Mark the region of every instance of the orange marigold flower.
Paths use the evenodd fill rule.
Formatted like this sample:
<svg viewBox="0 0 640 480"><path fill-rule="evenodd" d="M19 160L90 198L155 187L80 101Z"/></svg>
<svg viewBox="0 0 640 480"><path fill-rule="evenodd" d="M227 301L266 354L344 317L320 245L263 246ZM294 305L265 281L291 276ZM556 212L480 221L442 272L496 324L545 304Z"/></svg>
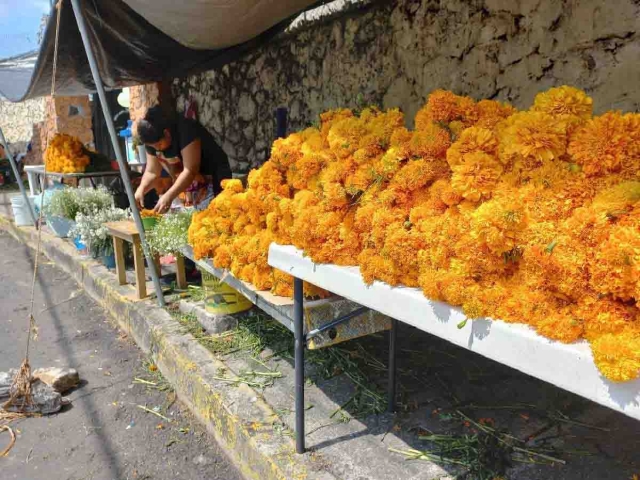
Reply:
<svg viewBox="0 0 640 480"><path fill-rule="evenodd" d="M624 301L640 297L640 227L616 226L611 229L609 238L600 245L595 256L595 260L591 266L591 285L594 290L603 294L610 294Z"/></svg>
<svg viewBox="0 0 640 480"><path fill-rule="evenodd" d="M451 186L454 192L467 199L473 201L479 201L484 198L490 198L491 192L495 189L503 170L502 166L495 156L479 151L474 151L464 155L461 163L452 168L453 172L451 179Z"/></svg>
<svg viewBox="0 0 640 480"><path fill-rule="evenodd" d="M629 329L621 333L613 334L606 334L591 342L594 360L598 368L603 374L607 378L614 381L622 382L636 379L640 374L640 334L637 330Z"/></svg>
<svg viewBox="0 0 640 480"><path fill-rule="evenodd" d="M354 117L341 120L335 123L329 131L327 138L331 152L341 159L349 157L360 147L360 139L367 133L366 126L360 119Z"/></svg>
<svg viewBox="0 0 640 480"><path fill-rule="evenodd" d="M471 237L486 245L495 254L500 255L510 252L521 245L521 236L527 225L527 218L525 208L516 199L505 196L500 198L495 198L482 204L472 215Z"/></svg>
<svg viewBox="0 0 640 480"><path fill-rule="evenodd" d="M594 197L591 207L596 216L600 218L618 218L629 213L632 209L640 200L640 181L626 181L602 190Z"/></svg>
<svg viewBox="0 0 640 480"><path fill-rule="evenodd" d="M353 117L354 113L349 109L335 109L320 114L321 126L321 133L323 138L326 139L330 130L334 124L344 119Z"/></svg>
<svg viewBox="0 0 640 480"><path fill-rule="evenodd" d="M230 248L225 245L221 245L216 249L214 259L214 266L217 268L225 269L230 267L231 263L231 255Z"/></svg>
<svg viewBox="0 0 640 480"><path fill-rule="evenodd" d="M302 156L301 148L303 141L302 137L297 134L293 134L285 138L276 139L273 144L271 154L270 162L281 171L286 171L289 167L297 162Z"/></svg>
<svg viewBox="0 0 640 480"><path fill-rule="evenodd" d="M327 207L332 208L339 209L347 206L349 202L347 195L347 191L345 190L344 186L339 183L326 183L323 187L323 202Z"/></svg>
<svg viewBox="0 0 640 480"><path fill-rule="evenodd" d="M381 112L376 110L374 114L372 114L370 119L366 119L366 112L362 113L360 119L365 123L368 133L363 136L360 142L360 147L373 146L383 149L388 147L395 132L404 126L404 114L397 108Z"/></svg>
<svg viewBox="0 0 640 480"><path fill-rule="evenodd" d="M321 133L318 129L314 128L309 128L300 133L300 135L303 140L303 142L300 148L303 155L307 155L319 152L321 150L324 148L324 140Z"/></svg>
<svg viewBox="0 0 640 480"><path fill-rule="evenodd" d="M435 90L429 96L426 104L416 115L415 121L416 129L421 130L429 127L433 122L448 123L456 119L461 115L458 106L458 96L449 91L441 90Z"/></svg>
<svg viewBox="0 0 640 480"><path fill-rule="evenodd" d="M287 172L287 181L291 187L297 190L305 189L308 185L310 180L319 174L328 161L327 156L319 153L310 153L302 156L302 158L296 162L296 164L290 166Z"/></svg>
<svg viewBox="0 0 640 480"><path fill-rule="evenodd" d="M560 341L564 343L571 343L576 341L582 336L584 329L584 325L581 319L574 316L568 308L553 314L544 319L537 324L536 328L539 333L549 338Z"/></svg>
<svg viewBox="0 0 640 480"><path fill-rule="evenodd" d="M375 249L364 249L357 259L360 266L360 271L366 284L372 284L376 279L387 283L391 285L396 285L397 283L395 275L393 273L393 265L391 261L382 257Z"/></svg>
<svg viewBox="0 0 640 480"><path fill-rule="evenodd" d="M540 161L559 159L566 151L566 133L564 125L554 117L544 112L519 112L507 119L508 125L500 132L501 154L504 163L508 163L513 156Z"/></svg>
<svg viewBox="0 0 640 480"><path fill-rule="evenodd" d="M477 119L478 113L474 101L470 98L456 95L449 91L441 90L435 90L429 96L427 103L416 115L415 122L417 130L428 129L431 123L448 124L456 120L461 121L467 125L472 125Z"/></svg>
<svg viewBox="0 0 640 480"><path fill-rule="evenodd" d="M395 147L392 147L378 160L371 166L377 175L383 178L389 179L400 169L403 162L407 160L408 156Z"/></svg>
<svg viewBox="0 0 640 480"><path fill-rule="evenodd" d="M532 110L547 113L555 116L560 115L568 115L580 117L584 119L588 119L592 116L593 101L585 92L579 89L565 85L560 87L552 88L544 92L539 93L535 98Z"/></svg>
<svg viewBox="0 0 640 480"><path fill-rule="evenodd" d="M464 131L468 126L469 125L465 125L462 121L456 120L457 121L452 121L448 126L448 128L451 134L453 140L457 139Z"/></svg>
<svg viewBox="0 0 640 480"><path fill-rule="evenodd" d="M254 285L257 290L270 290L273 285L273 270L269 267L262 267L260 268L256 268L254 272L253 278L251 283Z"/></svg>
<svg viewBox="0 0 640 480"><path fill-rule="evenodd" d="M625 128L625 122L620 112L609 112L601 116L596 117L591 120L571 137L568 150L574 162L581 166L587 176L596 176L619 171L626 160L629 138Z"/></svg>
<svg viewBox="0 0 640 480"><path fill-rule="evenodd" d="M637 313L633 308L616 301L610 298L601 298L591 295L585 295L579 302L575 310L576 315L583 320L585 329L584 336L588 340L592 341L606 334L618 334L631 327L640 325L637 318Z"/></svg>
<svg viewBox="0 0 640 480"><path fill-rule="evenodd" d="M463 131L459 138L455 141L447 151L447 161L452 168L462 163L463 156L468 153L478 151L493 155L497 153L498 142L496 137L492 131L488 129L479 127L470 127Z"/></svg>
<svg viewBox="0 0 640 480"><path fill-rule="evenodd" d="M408 162L395 174L390 183L389 188L396 189L407 192L413 191L428 185L438 178L445 175L448 169L443 161L424 159L417 159Z"/></svg>
<svg viewBox="0 0 640 480"><path fill-rule="evenodd" d="M381 253L382 256L391 260L394 271L397 277L404 277L403 285L417 287L419 270L418 255L419 251L425 247L425 239L421 234L416 231L399 228L390 232L385 240Z"/></svg>
<svg viewBox="0 0 640 480"><path fill-rule="evenodd" d="M516 112L515 108L508 104L504 104L494 100L481 100L476 105L478 116L478 120L475 125L477 127L489 129L495 128L498 123L512 115Z"/></svg>
<svg viewBox="0 0 640 480"><path fill-rule="evenodd" d="M640 171L640 113L629 113L624 115L625 130L628 137L627 147L624 158L622 162L621 174L626 178L637 178L638 171Z"/></svg>
<svg viewBox="0 0 640 480"><path fill-rule="evenodd" d="M448 149L451 144L451 138L449 133L444 129L432 123L420 130L416 130L413 135L410 144L410 148L411 154L418 157L433 158L444 158Z"/></svg>
<svg viewBox="0 0 640 480"><path fill-rule="evenodd" d="M634 158L637 162L640 158L640 113L629 113L622 116L625 124L625 131L629 138L627 156Z"/></svg>
<svg viewBox="0 0 640 480"><path fill-rule="evenodd" d="M244 188L240 179L226 179L221 181L221 186L223 190L230 191L236 193L240 193L244 191Z"/></svg>
<svg viewBox="0 0 640 480"><path fill-rule="evenodd" d="M395 129L394 130L390 138L390 147L399 147L409 143L413 135L414 134L405 127L402 126Z"/></svg>

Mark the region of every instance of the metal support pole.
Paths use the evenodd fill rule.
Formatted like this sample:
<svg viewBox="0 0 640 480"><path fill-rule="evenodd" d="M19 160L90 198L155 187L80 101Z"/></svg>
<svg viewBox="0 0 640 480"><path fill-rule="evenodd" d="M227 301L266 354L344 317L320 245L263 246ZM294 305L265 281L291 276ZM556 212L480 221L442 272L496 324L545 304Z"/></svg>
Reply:
<svg viewBox="0 0 640 480"><path fill-rule="evenodd" d="M39 226L36 215L21 178L14 158L10 150L1 127L0 128L0 143L3 145L8 158L21 193L25 201L34 225L36 228L40 228L40 224Z"/></svg>
<svg viewBox="0 0 640 480"><path fill-rule="evenodd" d="M391 413L395 412L396 396L396 352L397 330L397 319L391 319L391 328L389 332L389 355L388 378L388 412Z"/></svg>
<svg viewBox="0 0 640 480"><path fill-rule="evenodd" d="M287 133L288 115L288 111L286 107L279 107L276 111L276 138L284 138Z"/></svg>
<svg viewBox="0 0 640 480"><path fill-rule="evenodd" d="M106 123L117 159L121 175L129 201L135 224L140 236L143 249L152 278L159 306L166 306L158 273L155 267L155 263L148 246L141 218L135 200L134 194L131 183L127 164L122 153L118 139L110 110L106 97L104 88L93 52L79 0L71 0L75 16L89 63L96 88L101 104Z"/></svg>
<svg viewBox="0 0 640 480"><path fill-rule="evenodd" d="M295 355L295 421L296 447L297 453L301 454L305 452L305 421L304 398L304 351L305 345L303 315L303 304L304 300L303 287L303 280L294 277L294 319Z"/></svg>

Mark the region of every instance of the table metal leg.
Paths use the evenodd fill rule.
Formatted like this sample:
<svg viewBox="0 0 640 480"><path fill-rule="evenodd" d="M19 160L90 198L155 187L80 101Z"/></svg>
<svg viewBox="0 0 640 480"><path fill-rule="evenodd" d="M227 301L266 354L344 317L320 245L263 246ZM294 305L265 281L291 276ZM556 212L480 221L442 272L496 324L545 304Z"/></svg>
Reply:
<svg viewBox="0 0 640 480"><path fill-rule="evenodd" d="M391 328L389 331L389 356L388 379L388 412L392 413L395 412L396 398L396 352L397 330L397 320L391 318Z"/></svg>
<svg viewBox="0 0 640 480"><path fill-rule="evenodd" d="M305 452L305 426L304 393L304 351L305 345L303 315L303 304L304 300L303 287L303 280L294 277L294 319L295 353L295 405L296 447L297 453L301 454Z"/></svg>

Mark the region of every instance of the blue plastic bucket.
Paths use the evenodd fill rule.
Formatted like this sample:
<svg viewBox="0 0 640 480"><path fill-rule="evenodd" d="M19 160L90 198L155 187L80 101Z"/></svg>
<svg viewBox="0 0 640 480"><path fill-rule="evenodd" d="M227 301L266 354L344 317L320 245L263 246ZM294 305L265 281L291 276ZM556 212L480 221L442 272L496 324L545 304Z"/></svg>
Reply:
<svg viewBox="0 0 640 480"><path fill-rule="evenodd" d="M101 257L103 265L108 268L111 269L115 269L116 267L115 255L113 254L109 254L111 255L104 255Z"/></svg>
<svg viewBox="0 0 640 480"><path fill-rule="evenodd" d="M87 248L85 244L81 241L80 236L76 236L73 240L74 245L78 251L86 251Z"/></svg>

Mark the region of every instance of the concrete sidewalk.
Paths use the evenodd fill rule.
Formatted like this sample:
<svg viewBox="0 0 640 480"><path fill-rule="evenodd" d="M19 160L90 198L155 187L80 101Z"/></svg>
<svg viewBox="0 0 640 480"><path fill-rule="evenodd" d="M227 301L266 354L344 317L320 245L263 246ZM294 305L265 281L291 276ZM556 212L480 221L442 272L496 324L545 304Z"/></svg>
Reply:
<svg viewBox="0 0 640 480"><path fill-rule="evenodd" d="M307 443L311 451L300 457L293 452L293 370L289 354L293 337L265 318L253 316L240 322L240 329L229 334L228 341L244 340L254 346L227 349L222 341L203 334L190 318L167 313L148 302L133 302L131 286L117 287L114 274L92 261L78 258L69 242L44 234L43 248L51 260L69 273L131 333L143 350L150 352L178 393L225 448L247 478L276 479L448 479L470 470L466 467L423 461L407 462L403 455L388 450L433 449L437 446L418 438L431 433L474 437L474 425L460 419L458 411L526 441L527 448L543 450L567 464L540 465L540 457L521 458L524 462L511 462L508 452L493 445L473 445L481 450L473 461L500 469L506 466L505 479L624 480L639 472L640 423L629 418L404 325L399 334L400 406L397 415L375 414L377 397L383 398L386 378L386 336L371 336L307 355ZM280 375L261 389L247 373L266 368ZM35 238L35 229L17 229L5 220L1 225L32 246ZM474 472L459 478L484 478Z"/></svg>

